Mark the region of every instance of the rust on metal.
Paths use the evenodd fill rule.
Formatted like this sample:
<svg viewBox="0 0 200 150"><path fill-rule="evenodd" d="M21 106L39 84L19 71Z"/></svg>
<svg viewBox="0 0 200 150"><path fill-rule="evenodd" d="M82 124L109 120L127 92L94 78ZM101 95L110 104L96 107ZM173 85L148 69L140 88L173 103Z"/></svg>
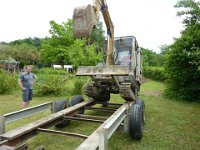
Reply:
<svg viewBox="0 0 200 150"><path fill-rule="evenodd" d="M88 115L76 114L75 116L88 119L93 119L106 121L105 120L109 118L107 117L102 116Z"/></svg>
<svg viewBox="0 0 200 150"><path fill-rule="evenodd" d="M62 131L51 130L49 129L37 128L37 131L42 132L55 134L59 135L70 136L84 139L88 138L88 136L80 134L69 132L68 132L64 131L66 132Z"/></svg>
<svg viewBox="0 0 200 150"><path fill-rule="evenodd" d="M65 116L64 119L71 120L75 120L82 121L95 122L102 123L105 121L95 119L91 119L78 117L73 117Z"/></svg>
<svg viewBox="0 0 200 150"><path fill-rule="evenodd" d="M85 107L85 109L90 110L96 110L108 112L114 112L118 109L112 108L104 108L90 107Z"/></svg>

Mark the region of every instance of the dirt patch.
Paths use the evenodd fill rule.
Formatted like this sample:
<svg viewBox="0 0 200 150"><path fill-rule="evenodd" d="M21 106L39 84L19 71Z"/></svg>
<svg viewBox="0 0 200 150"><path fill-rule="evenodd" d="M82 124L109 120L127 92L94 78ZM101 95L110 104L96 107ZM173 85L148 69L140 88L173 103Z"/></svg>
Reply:
<svg viewBox="0 0 200 150"><path fill-rule="evenodd" d="M150 80L146 78L143 76L142 75L141 82L143 83L151 81Z"/></svg>
<svg viewBox="0 0 200 150"><path fill-rule="evenodd" d="M142 92L141 94L148 95L152 96L159 97L162 95L162 91L144 91L146 92Z"/></svg>

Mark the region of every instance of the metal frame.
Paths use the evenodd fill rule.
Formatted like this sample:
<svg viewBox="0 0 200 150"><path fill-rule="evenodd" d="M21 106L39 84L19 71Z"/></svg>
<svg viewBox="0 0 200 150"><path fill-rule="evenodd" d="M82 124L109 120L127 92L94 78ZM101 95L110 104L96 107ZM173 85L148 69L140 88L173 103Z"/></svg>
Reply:
<svg viewBox="0 0 200 150"><path fill-rule="evenodd" d="M45 110L50 108L51 110L53 103L54 102L49 102L47 103L41 104L36 106L24 109L10 113L6 114L2 116L0 116L0 135L4 133L5 133L5 125L7 124L23 118L30 116L37 113Z"/></svg>
<svg viewBox="0 0 200 150"><path fill-rule="evenodd" d="M97 104L94 100L89 100L91 101L83 102L78 104L43 118L32 123L28 124L24 126L0 135L0 150L5 146L9 146L14 149L16 145L21 143L25 140L35 135L39 132L44 132L48 133L75 137L85 139L83 143L77 147L77 150L97 150L95 149L104 150L108 150L108 141L112 135L119 127L123 127L124 132L128 132L129 128L129 114L130 106L132 102L127 102L124 104L111 103L107 103L108 105L115 106L121 106L117 109L112 109L116 111L109 117L95 116L78 114L78 110L85 108L89 108L89 106ZM99 123L103 123L89 136L75 133L68 132L58 131L46 129L48 127L53 125L64 119L71 120L86 121ZM13 113L7 114L0 118L2 120L6 123L10 122L35 113L46 109L52 106L52 101L48 103L43 104L34 107L27 110L18 111ZM100 109L92 109L98 111L107 110L104 108ZM6 119L8 121L5 121L5 117Z"/></svg>

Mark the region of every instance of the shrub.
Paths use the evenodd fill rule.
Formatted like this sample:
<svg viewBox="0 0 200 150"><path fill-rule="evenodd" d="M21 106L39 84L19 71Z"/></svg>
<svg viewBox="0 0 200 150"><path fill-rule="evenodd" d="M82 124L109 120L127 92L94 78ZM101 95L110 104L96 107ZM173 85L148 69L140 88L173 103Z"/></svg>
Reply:
<svg viewBox="0 0 200 150"><path fill-rule="evenodd" d="M3 94L8 93L15 89L16 89L17 85L17 79L13 74L5 72L5 71L0 69L0 94Z"/></svg>
<svg viewBox="0 0 200 150"><path fill-rule="evenodd" d="M46 74L61 75L66 75L67 73L67 71L63 69L59 69L47 68L44 68L40 69L33 69L33 72L37 74Z"/></svg>
<svg viewBox="0 0 200 150"><path fill-rule="evenodd" d="M50 95L59 95L64 91L65 81L63 77L64 76L57 75L53 75L49 74L51 75L39 75L38 80L35 85L36 92L34 93L39 96Z"/></svg>
<svg viewBox="0 0 200 150"><path fill-rule="evenodd" d="M158 81L165 81L166 79L165 71L163 67L153 67L147 66L149 67L145 67L144 70L144 75L147 79L148 78Z"/></svg>
<svg viewBox="0 0 200 150"><path fill-rule="evenodd" d="M185 29L182 33L182 36L178 39L176 39L175 43L170 47L171 49L167 54L167 58L165 64L165 68L167 75L167 90L166 95L167 95L174 98L182 100L195 101L200 101L200 47L200 25L195 25L197 26L190 26Z"/></svg>
<svg viewBox="0 0 200 150"><path fill-rule="evenodd" d="M82 93L82 89L84 84L87 82L88 78L86 77L77 77L79 78L74 78L74 85L73 94L77 95L81 95Z"/></svg>

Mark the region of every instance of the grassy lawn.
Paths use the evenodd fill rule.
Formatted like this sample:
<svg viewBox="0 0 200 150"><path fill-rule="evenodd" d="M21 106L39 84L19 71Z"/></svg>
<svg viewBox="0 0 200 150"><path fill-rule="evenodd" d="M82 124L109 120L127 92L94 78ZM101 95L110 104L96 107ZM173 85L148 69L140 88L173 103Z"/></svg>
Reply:
<svg viewBox="0 0 200 150"><path fill-rule="evenodd" d="M131 139L129 133L124 133L123 131L119 131L115 132L109 141L109 149L114 150L126 150L139 149L144 150L149 149L153 150L164 149L169 150L173 149L190 150L195 150L199 149L200 145L200 104L171 100L167 99L162 96L164 88L165 88L164 84L150 80L150 81L143 83L141 89L140 98L145 101L146 109L146 122L144 134L142 141L135 141ZM46 134L47 133L42 133L27 141L31 150L39 146L43 145L48 150L64 150L68 149L70 150L74 149L83 142L83 140L61 136ZM21 109L21 95L20 91L10 95L0 95L0 115ZM89 135L100 125L97 123L89 123L85 122L71 121L70 126L59 130L74 132ZM6 128L7 131L11 130L42 117L51 113L48 111L46 111L39 114L40 115L35 115L7 125ZM34 97L34 99L31 103L32 106L40 104L46 102L61 99L70 98L70 94L66 96L54 97ZM125 102L117 95L113 95L111 101L114 102ZM97 114L98 112L87 111L86 113L93 114ZM52 129L56 129L53 126ZM105 113L102 115L106 115Z"/></svg>

